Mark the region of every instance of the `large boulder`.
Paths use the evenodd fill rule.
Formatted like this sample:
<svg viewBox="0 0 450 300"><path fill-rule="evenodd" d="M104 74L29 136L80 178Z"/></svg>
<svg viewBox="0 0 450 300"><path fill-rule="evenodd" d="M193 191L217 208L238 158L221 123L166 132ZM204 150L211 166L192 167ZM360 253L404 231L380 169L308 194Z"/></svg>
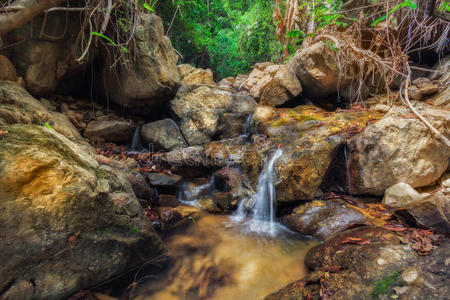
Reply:
<svg viewBox="0 0 450 300"><path fill-rule="evenodd" d="M362 132L351 139L349 145L350 154L349 162L352 190L354 194L362 194L383 195L384 191L391 186L400 182L404 182L414 187L422 187L433 183L446 171L449 163L450 149L437 137L418 119L406 108L397 107L391 109L380 121L369 126ZM449 139L450 115L446 109L440 109L421 102L416 102L415 105L418 111L438 130Z"/></svg>
<svg viewBox="0 0 450 300"><path fill-rule="evenodd" d="M417 261L417 256L409 245L401 244L401 238L393 232L381 227L363 227L338 234L330 240L311 249L305 257L305 264L312 271L303 279L294 282L265 298L267 300L314 299L320 299L323 294L331 297L328 299L372 299L381 296L375 287L381 283L388 282L382 292L386 289L387 293L391 293L391 285L402 286L400 276L401 272ZM445 280L445 276L438 276L440 280ZM409 287L414 288L413 284Z"/></svg>
<svg viewBox="0 0 450 300"><path fill-rule="evenodd" d="M183 64L177 66L181 81L182 84L206 84L213 85L215 84L212 71L210 69L206 69L196 68L189 64Z"/></svg>
<svg viewBox="0 0 450 300"><path fill-rule="evenodd" d="M79 290L99 283L161 254L164 250L163 244L145 216L128 181L122 178L109 166L100 166L92 155L54 130L38 125L2 125L0 128L4 134L0 138L0 222L0 237L2 241L2 249L0 253L0 290L7 299L62 299Z"/></svg>
<svg viewBox="0 0 450 300"><path fill-rule="evenodd" d="M344 111L333 113L329 113L317 107L310 105L302 105L295 108L285 109L278 109L263 107L258 107L252 118L259 130L268 136L272 144L281 148L283 152L282 156L276 161L274 167L277 178L275 184L278 202L284 202L313 199L327 174L337 154L341 153L346 140L347 132L361 130L366 127L369 122L379 118L381 114L371 111Z"/></svg>
<svg viewBox="0 0 450 300"><path fill-rule="evenodd" d="M289 228L305 236L311 236L317 239L324 240L339 232L344 231L354 225L370 224L370 218L366 216L355 208L347 204L343 201L324 201L316 200L299 206L294 209L290 215L287 215L282 218L282 222Z"/></svg>
<svg viewBox="0 0 450 300"><path fill-rule="evenodd" d="M141 14L139 22L136 28L135 36L136 40L136 59L127 66L118 65L116 72L111 72L109 65L104 67L104 73L105 81L107 88L102 92L108 96L116 103L128 108L136 108L136 112L146 113L151 106L163 103L175 95L179 85L180 79L176 64L178 59L169 39L164 35L164 31L161 19L157 16L153 14Z"/></svg>
<svg viewBox="0 0 450 300"><path fill-rule="evenodd" d="M285 65L276 65L268 63L257 64L244 83L251 96L262 104L265 105L275 106L280 105L298 95L302 92L302 87L294 72Z"/></svg>
<svg viewBox="0 0 450 300"><path fill-rule="evenodd" d="M153 122L149 123L143 126L140 130L140 135L142 139L146 146L150 145L154 146L154 151L162 150L169 151L184 148L188 146L176 123L171 119L166 119Z"/></svg>
<svg viewBox="0 0 450 300"><path fill-rule="evenodd" d="M450 233L450 190L445 188L431 194L427 193L420 194L412 188L412 187L405 183L399 183L386 190L383 200L383 205L389 208L392 208L412 218L418 225L434 229L434 230L448 234Z"/></svg>
<svg viewBox="0 0 450 300"><path fill-rule="evenodd" d="M126 121L114 120L108 121L93 121L89 122L84 132L84 136L88 138L101 138L106 141L110 142L119 143L130 143L132 139L136 126L135 124Z"/></svg>
<svg viewBox="0 0 450 300"><path fill-rule="evenodd" d="M11 59L16 66L18 75L24 78L27 91L28 91L34 96L44 96L52 94L56 89L63 78L77 74L83 70L87 63L92 62L94 55L92 50L81 63L77 61L82 52L79 48L79 44L74 43L79 33L81 26L79 18L71 18L64 12L59 11L41 15L33 19L33 21L14 31L8 34L7 38L11 43L20 41L16 46L12 47L11 55Z"/></svg>
<svg viewBox="0 0 450 300"><path fill-rule="evenodd" d="M10 60L6 57L2 55L0 55L0 80L13 81L15 82L17 79L17 75L16 70L14 66Z"/></svg>
<svg viewBox="0 0 450 300"><path fill-rule="evenodd" d="M190 146L203 144L221 136L220 126L226 121L230 122L230 117L234 117L235 122L239 123L240 132L234 132L234 136L241 134L245 126L245 118L242 116L247 116L253 113L256 107L256 102L250 97L235 94L217 87L205 85L189 85L181 87L175 99L171 101L171 108L174 114L180 121L180 128L186 140Z"/></svg>
<svg viewBox="0 0 450 300"><path fill-rule="evenodd" d="M321 98L329 96L338 92L338 90L343 90L350 82L349 78L342 73L334 54L330 47L321 41L299 49L289 63L288 68L295 73L302 85L306 94L317 98Z"/></svg>

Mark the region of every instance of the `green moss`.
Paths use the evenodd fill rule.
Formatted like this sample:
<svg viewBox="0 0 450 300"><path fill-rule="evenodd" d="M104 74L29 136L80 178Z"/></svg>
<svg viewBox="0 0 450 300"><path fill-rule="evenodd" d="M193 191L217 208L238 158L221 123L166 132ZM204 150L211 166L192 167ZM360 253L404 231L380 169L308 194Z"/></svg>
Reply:
<svg viewBox="0 0 450 300"><path fill-rule="evenodd" d="M382 278L374 283L373 286L373 291L371 295L375 299L382 295L389 295L392 291L391 289L394 284L395 283L396 283L399 277L399 273L396 271L392 274Z"/></svg>

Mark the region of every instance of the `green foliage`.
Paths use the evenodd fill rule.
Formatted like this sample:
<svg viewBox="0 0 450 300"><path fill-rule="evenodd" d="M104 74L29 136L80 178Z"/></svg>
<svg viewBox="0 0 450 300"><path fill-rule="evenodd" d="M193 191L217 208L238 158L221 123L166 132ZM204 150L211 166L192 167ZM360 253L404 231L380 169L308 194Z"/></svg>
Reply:
<svg viewBox="0 0 450 300"><path fill-rule="evenodd" d="M169 32L173 45L184 57L183 62L193 64L199 67L211 67L220 78L227 77L247 72L255 62L276 61L280 58L281 48L276 39L275 25L272 19L274 0L175 0L170 1L159 2L156 7L157 14L161 14L167 29L173 23ZM174 13L179 6L179 10L173 20Z"/></svg>
<svg viewBox="0 0 450 300"><path fill-rule="evenodd" d="M382 295L388 295L390 294L392 285L397 281L399 277L399 273L397 271L392 274L385 277L375 282L373 286L373 290L372 295L371 293L372 298L377 298Z"/></svg>
<svg viewBox="0 0 450 300"><path fill-rule="evenodd" d="M407 0L397 5L393 8L386 14L377 19L371 24L373 27L377 25L380 22L384 20L390 15L394 13L396 11L401 8L408 7L413 10L416 10L417 8L417 3L416 3L411 0Z"/></svg>
<svg viewBox="0 0 450 300"><path fill-rule="evenodd" d="M49 129L54 130L54 128L47 122L45 122L44 127L48 128Z"/></svg>

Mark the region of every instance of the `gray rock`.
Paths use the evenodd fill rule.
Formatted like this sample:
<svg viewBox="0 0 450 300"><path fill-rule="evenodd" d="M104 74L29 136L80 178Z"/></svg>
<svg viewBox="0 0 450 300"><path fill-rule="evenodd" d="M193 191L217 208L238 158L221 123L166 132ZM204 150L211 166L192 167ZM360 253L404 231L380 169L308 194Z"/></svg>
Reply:
<svg viewBox="0 0 450 300"><path fill-rule="evenodd" d="M154 151L161 150L169 151L184 148L188 146L180 130L175 122L171 118L162 120L146 124L140 130L140 135L142 139L146 146L150 145L154 146Z"/></svg>
<svg viewBox="0 0 450 300"><path fill-rule="evenodd" d="M162 104L175 95L180 83L179 75L176 64L178 59L172 47L170 40L165 36L162 22L160 18L153 14L140 14L140 19L136 28L136 60L131 62L131 65L127 67L119 65L117 72L111 72L108 65L104 67L105 82L107 83L107 89L103 90L103 94L110 97L114 102L125 107L131 108L135 108L134 112L139 113L147 113L152 106Z"/></svg>
<svg viewBox="0 0 450 300"><path fill-rule="evenodd" d="M178 175L171 175L163 173L148 173L147 177L150 183L154 186L178 186L182 179L182 177Z"/></svg>
<svg viewBox="0 0 450 300"><path fill-rule="evenodd" d="M136 127L133 123L122 121L110 120L112 121L93 121L89 122L84 132L84 136L88 138L92 138L97 137L104 139L105 141L119 143L130 143L133 136L134 131Z"/></svg>
<svg viewBox="0 0 450 300"><path fill-rule="evenodd" d="M414 219L417 224L446 234L450 233L450 196L443 190L430 194L426 193L420 194L407 184L403 183L399 183L386 190L383 201L383 205L390 208L394 208L398 211L400 210Z"/></svg>
<svg viewBox="0 0 450 300"><path fill-rule="evenodd" d="M349 206L344 201L322 201L316 200L299 206L293 210L291 214L283 217L282 222L290 229L304 235L313 237L322 240L326 240L338 232L344 231L353 225L371 224L370 219L357 210Z"/></svg>
<svg viewBox="0 0 450 300"><path fill-rule="evenodd" d="M406 108L394 107L380 121L371 125L350 140L349 147L350 152L349 163L353 194L364 194L383 195L385 190L391 186L400 182L406 183L415 188L425 186L433 183L447 170L450 153L450 149L444 144L419 120L415 118L405 118L412 113ZM447 110L434 107L422 102L415 102L416 109L438 130L449 139L450 115Z"/></svg>
<svg viewBox="0 0 450 300"><path fill-rule="evenodd" d="M292 70L300 81L304 89L305 93L314 97L319 98L326 97L337 92L339 88L344 89L350 82L349 78L342 74L331 50L322 42L318 42L305 48L300 48L289 62L289 69Z"/></svg>

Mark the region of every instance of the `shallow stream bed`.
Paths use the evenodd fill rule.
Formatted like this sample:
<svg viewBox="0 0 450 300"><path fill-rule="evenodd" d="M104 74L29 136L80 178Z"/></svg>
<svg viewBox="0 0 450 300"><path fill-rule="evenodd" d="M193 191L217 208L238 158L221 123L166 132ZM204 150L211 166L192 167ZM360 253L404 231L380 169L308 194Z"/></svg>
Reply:
<svg viewBox="0 0 450 300"><path fill-rule="evenodd" d="M272 237L267 235L248 232L245 219L237 222L227 216L205 214L194 224L166 238L166 242L170 250L171 261L162 273L142 284L135 290L136 299L142 300L219 299L260 299L293 281L304 276L306 271L303 261L307 251L318 243L299 236L286 230L278 228L276 236Z"/></svg>

